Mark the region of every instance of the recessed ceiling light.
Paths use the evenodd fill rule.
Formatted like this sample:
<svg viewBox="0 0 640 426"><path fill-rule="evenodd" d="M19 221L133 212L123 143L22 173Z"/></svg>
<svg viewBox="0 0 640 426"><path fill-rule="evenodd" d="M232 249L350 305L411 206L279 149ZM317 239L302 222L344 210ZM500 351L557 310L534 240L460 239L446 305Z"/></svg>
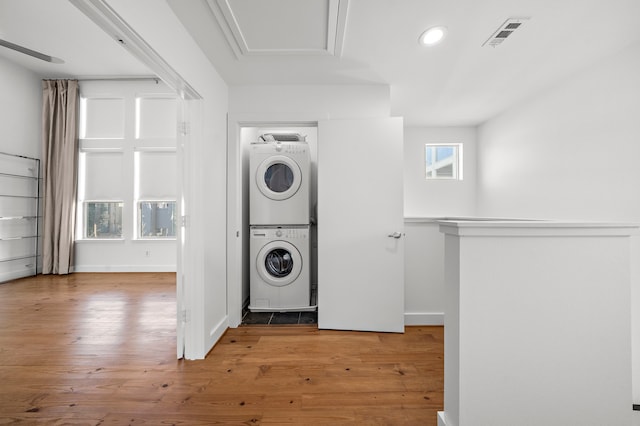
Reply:
<svg viewBox="0 0 640 426"><path fill-rule="evenodd" d="M446 34L446 27L441 26L437 26L429 29L422 33L419 39L420 44L430 46L437 44L442 41L442 40Z"/></svg>

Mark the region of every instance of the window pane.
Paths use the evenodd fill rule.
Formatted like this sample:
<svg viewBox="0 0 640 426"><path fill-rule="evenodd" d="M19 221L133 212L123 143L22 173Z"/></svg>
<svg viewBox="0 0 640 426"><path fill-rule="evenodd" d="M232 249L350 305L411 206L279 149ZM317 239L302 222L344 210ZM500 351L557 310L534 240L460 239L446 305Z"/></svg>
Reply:
<svg viewBox="0 0 640 426"><path fill-rule="evenodd" d="M176 197L177 179L177 165L176 152L164 152L144 151L135 153L137 161L135 170L137 187L136 198L146 200L159 200L172 199Z"/></svg>
<svg viewBox="0 0 640 426"><path fill-rule="evenodd" d="M453 166L452 164L448 164L440 167L437 169L437 173L438 177L445 178L453 178Z"/></svg>
<svg viewBox="0 0 640 426"><path fill-rule="evenodd" d="M441 147L437 147L436 150L436 161L442 161L451 157L453 157L454 152L454 148L450 146L445 146Z"/></svg>
<svg viewBox="0 0 640 426"><path fill-rule="evenodd" d="M431 166L433 163L433 154L434 148L427 145L426 148L426 161L427 167Z"/></svg>
<svg viewBox="0 0 640 426"><path fill-rule="evenodd" d="M153 138L175 138L177 133L176 122L177 124L177 102L175 98L146 98L142 97L137 99L137 127L136 136L138 139Z"/></svg>
<svg viewBox="0 0 640 426"><path fill-rule="evenodd" d="M425 173L426 179L462 179L461 172L462 162L461 151L462 146L459 144L443 145L445 144L425 144Z"/></svg>
<svg viewBox="0 0 640 426"><path fill-rule="evenodd" d="M80 138L85 139L120 139L124 138L125 118L125 103L124 99L120 98L102 99L104 98L82 98Z"/></svg>
<svg viewBox="0 0 640 426"><path fill-rule="evenodd" d="M164 238L168 237L175 238L175 230L176 219L175 214L176 205L175 201L145 201L139 203L139 236L142 238Z"/></svg>
<svg viewBox="0 0 640 426"><path fill-rule="evenodd" d="M122 220L123 202L85 202L85 238L122 238Z"/></svg>
<svg viewBox="0 0 640 426"><path fill-rule="evenodd" d="M84 167L81 168L81 172L84 172L84 181L80 186L84 190L80 192L80 196L86 200L105 200L122 199L122 188L124 184L123 178L125 170L123 153L119 152L86 152L80 154L82 159L84 159Z"/></svg>

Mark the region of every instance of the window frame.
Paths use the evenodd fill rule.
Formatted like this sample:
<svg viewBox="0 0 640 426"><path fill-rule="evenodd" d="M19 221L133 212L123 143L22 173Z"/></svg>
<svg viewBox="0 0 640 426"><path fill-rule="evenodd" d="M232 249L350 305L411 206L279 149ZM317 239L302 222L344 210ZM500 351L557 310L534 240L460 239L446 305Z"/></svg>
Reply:
<svg viewBox="0 0 640 426"><path fill-rule="evenodd" d="M464 164L463 159L463 143L448 143L444 142L442 143L425 143L424 148L423 155L425 179L427 181L463 181L463 168ZM454 149L453 161L449 163L452 165L452 176L438 176L437 173L438 168L433 168L427 163L428 157L428 151L432 149L432 158L435 159L437 148L450 147ZM431 171L432 176L428 176Z"/></svg>
<svg viewBox="0 0 640 426"><path fill-rule="evenodd" d="M92 199L87 200L83 200L80 204L82 211L82 240L89 241L117 241L125 239L123 222L124 224L125 204L124 200L114 200ZM89 236L87 232L88 226L88 220L87 216L88 212L87 205L91 203L95 204L99 203L108 204L121 204L120 221L120 236L109 237L103 236L97 237L99 236L93 237Z"/></svg>
<svg viewBox="0 0 640 426"><path fill-rule="evenodd" d="M136 240L170 241L177 239L177 229L179 225L177 221L177 200L173 199L164 199L148 198L146 199L138 199L135 203L135 208L136 228L134 238ZM142 236L142 203L170 203L174 204L174 235L169 236Z"/></svg>

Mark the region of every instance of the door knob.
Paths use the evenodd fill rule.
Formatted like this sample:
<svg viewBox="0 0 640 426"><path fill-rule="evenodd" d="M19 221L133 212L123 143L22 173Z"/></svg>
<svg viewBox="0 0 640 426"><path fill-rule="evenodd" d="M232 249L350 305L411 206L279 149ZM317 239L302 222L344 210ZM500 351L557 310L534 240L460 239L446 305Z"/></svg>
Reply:
<svg viewBox="0 0 640 426"><path fill-rule="evenodd" d="M396 231L396 232L393 233L388 235L388 237L397 239L401 238L402 234L401 233Z"/></svg>

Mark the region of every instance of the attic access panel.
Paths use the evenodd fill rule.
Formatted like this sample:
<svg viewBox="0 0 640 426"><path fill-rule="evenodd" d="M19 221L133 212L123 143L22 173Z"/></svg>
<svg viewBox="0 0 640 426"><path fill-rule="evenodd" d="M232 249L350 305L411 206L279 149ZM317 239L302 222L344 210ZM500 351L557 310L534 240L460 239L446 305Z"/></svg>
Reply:
<svg viewBox="0 0 640 426"><path fill-rule="evenodd" d="M214 14L232 49L238 58L256 55L290 55L294 54L317 55L333 55L340 56L344 37L348 0L260 0L206 0Z"/></svg>

